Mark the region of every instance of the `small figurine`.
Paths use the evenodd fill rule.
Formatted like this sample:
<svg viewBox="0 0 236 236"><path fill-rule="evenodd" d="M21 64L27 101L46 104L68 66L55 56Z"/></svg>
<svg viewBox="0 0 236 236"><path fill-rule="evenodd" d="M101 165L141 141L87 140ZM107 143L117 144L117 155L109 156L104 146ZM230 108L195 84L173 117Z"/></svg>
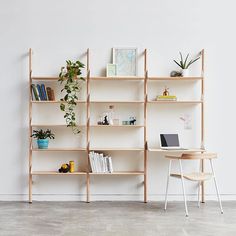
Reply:
<svg viewBox="0 0 236 236"><path fill-rule="evenodd" d="M109 116L105 115L103 123L103 125L109 125L108 118L108 117Z"/></svg>
<svg viewBox="0 0 236 236"><path fill-rule="evenodd" d="M178 71L172 71L170 74L171 77L181 77L182 75L182 73Z"/></svg>
<svg viewBox="0 0 236 236"><path fill-rule="evenodd" d="M163 93L163 96L169 96L169 90L168 92L169 88L165 87L165 89Z"/></svg>
<svg viewBox="0 0 236 236"><path fill-rule="evenodd" d="M136 118L134 117L130 117L130 122L129 120L130 125L135 125L136 121Z"/></svg>

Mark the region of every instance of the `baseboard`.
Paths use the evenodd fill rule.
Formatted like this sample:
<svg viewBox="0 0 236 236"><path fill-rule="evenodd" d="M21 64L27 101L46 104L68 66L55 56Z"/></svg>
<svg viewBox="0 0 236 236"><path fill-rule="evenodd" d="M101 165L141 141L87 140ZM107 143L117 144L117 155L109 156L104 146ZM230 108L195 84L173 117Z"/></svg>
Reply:
<svg viewBox="0 0 236 236"><path fill-rule="evenodd" d="M34 194L33 196L33 200L36 201L86 201L86 195L80 194ZM143 195L135 194L94 194L90 196L90 201L143 201ZM0 194L0 201L28 201L28 195L24 194ZM148 197L148 201L164 201L164 195L158 194L149 194ZM221 194L221 199L224 201L235 201L236 199L236 194ZM180 195L176 195L172 194L168 196L169 201L182 201L184 196ZM217 200L216 195L212 195L210 194L205 196L206 201L207 200ZM195 201L197 199L197 195L192 194L194 195L187 195L187 199L191 201Z"/></svg>

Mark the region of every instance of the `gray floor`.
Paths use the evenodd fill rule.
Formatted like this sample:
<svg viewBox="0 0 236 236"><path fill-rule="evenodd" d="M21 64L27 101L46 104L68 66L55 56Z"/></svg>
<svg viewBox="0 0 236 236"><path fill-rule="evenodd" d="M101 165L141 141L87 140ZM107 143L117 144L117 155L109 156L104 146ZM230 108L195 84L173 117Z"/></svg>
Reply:
<svg viewBox="0 0 236 236"><path fill-rule="evenodd" d="M180 236L192 235L201 236L210 235L208 236L228 235L232 236L236 235L236 202L223 202L224 214L221 215L218 207L217 202L208 202L202 205L200 209L197 207L195 202L189 202L189 212L190 216L186 219L182 202L170 202L167 212L163 211L163 202L151 202L147 204L136 202L94 202L90 203L76 202L35 202L31 204L20 202L0 202L0 235L15 235L19 236L38 235L75 235L82 236L86 235L97 236L105 236L109 235L116 236L131 236L156 235Z"/></svg>

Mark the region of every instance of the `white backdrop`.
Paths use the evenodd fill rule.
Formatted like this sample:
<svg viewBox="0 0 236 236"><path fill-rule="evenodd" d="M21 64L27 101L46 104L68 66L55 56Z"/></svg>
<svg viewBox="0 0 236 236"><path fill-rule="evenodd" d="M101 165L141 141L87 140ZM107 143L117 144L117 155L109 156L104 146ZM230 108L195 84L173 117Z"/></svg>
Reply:
<svg viewBox="0 0 236 236"><path fill-rule="evenodd" d="M118 3L106 0L94 1L63 0L57 1L12 0L0 2L0 42L1 68L0 73L1 81L1 134L0 138L1 148L0 200L27 200L28 182L28 60L27 52L30 46L34 49L33 75L56 75L66 59L85 59L82 55L89 46L91 50L91 75L104 75L104 69L107 63L111 62L111 48L115 46L138 46L140 53L144 48L148 48L148 67L150 76L159 75L168 75L171 70L176 68L172 60L178 57L178 52L190 53L194 56L204 47L206 51L206 110L205 114L206 148L219 154L219 158L215 164L219 182L219 186L224 199L236 199L236 186L231 183L235 176L235 166L236 162L234 156L235 111L233 101L235 89L234 66L235 44L236 40L233 23L236 19L234 12L236 4L232 1L194 1L182 0L178 1L164 0L139 1L131 0ZM151 105L148 112L149 116L148 135L150 145L154 147L158 145L158 133L166 131L176 131L180 133L184 146L190 146L197 144L199 123L197 122L199 114L198 108L175 106L170 106L168 110L164 107ZM92 177L91 187L92 199L142 199L142 177ZM81 177L40 177L34 178L35 182L33 192L39 194L33 199L56 199L67 200L84 199L85 187L85 180ZM162 157L155 154L149 154L149 160L148 187L149 199L155 200L162 199L166 180L167 162ZM55 169L63 162L74 158L83 170L84 158L82 154L78 157L73 154L54 154L48 155L39 154L34 156L34 165L41 169ZM142 159L138 153L113 153L115 163L117 168L128 169L141 167ZM190 82L182 87L178 84L162 83L162 87L168 85L172 92L183 98L193 98L192 92L199 84ZM55 132L58 138L51 144L56 146L66 142L66 136L69 132L58 128ZM184 130L183 125L179 117L185 114L191 114L192 120L192 130ZM181 185L176 181L172 181L170 191L173 195L173 199L179 199ZM104 91L104 87L94 84L95 96L100 97ZM160 92L155 81L149 92L154 95ZM196 194L196 185L189 184L187 194ZM192 67L192 75L199 75L199 62ZM206 192L210 196L215 193L212 184L208 184ZM49 121L60 120L62 115L59 111L57 118L43 117ZM109 84L106 96L112 96L113 84ZM128 108L120 108L120 114L126 114ZM126 139L119 139L125 143L131 137L127 135ZM98 131L94 131L94 136L101 137ZM127 84L127 92L133 84ZM109 130L105 135L109 140ZM142 73L141 64L138 71ZM68 145L77 141L73 139ZM120 85L116 84L118 90ZM95 109L95 113L100 111Z"/></svg>

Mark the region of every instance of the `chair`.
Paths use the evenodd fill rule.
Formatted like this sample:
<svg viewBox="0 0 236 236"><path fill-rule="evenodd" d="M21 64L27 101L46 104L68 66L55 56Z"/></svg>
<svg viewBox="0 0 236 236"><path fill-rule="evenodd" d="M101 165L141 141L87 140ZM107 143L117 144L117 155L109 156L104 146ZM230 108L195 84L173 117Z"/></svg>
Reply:
<svg viewBox="0 0 236 236"><path fill-rule="evenodd" d="M198 183L198 207L200 207L200 187L202 182L213 178L215 186L219 204L221 212L223 215L223 211L220 197L217 184L215 173L213 165L213 159L217 158L217 154L213 153L194 153L192 154L182 154L181 156L167 155L166 154L165 158L169 159L169 167L167 181L165 199L165 211L167 208L167 200L169 183L170 177L176 177L181 179L182 185L183 194L185 209L186 216L188 216L188 210L186 198L185 189L184 179L192 181L197 181ZM182 164L182 160L209 160L210 162L211 169L211 173L200 172L202 171L192 173L184 174L183 171ZM178 161L179 163L180 173L171 173L171 167L172 161Z"/></svg>

